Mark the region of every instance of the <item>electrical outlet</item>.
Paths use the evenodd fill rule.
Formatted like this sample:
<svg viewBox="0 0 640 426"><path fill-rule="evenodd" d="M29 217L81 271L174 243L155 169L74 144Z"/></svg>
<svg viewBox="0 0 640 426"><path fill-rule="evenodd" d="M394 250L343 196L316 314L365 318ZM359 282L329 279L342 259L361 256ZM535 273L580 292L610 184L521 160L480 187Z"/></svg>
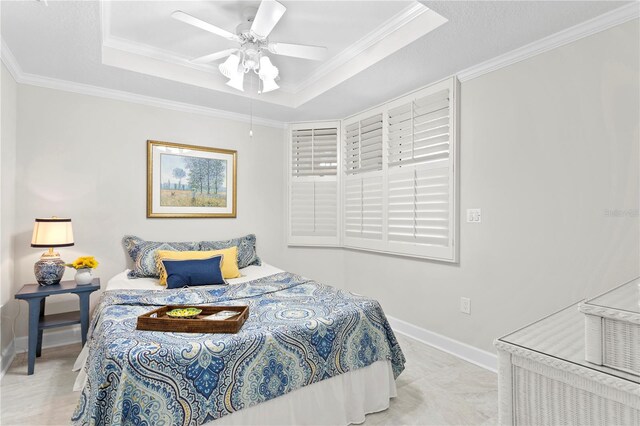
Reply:
<svg viewBox="0 0 640 426"><path fill-rule="evenodd" d="M460 300L460 310L461 312L466 314L470 314L470 298L465 297L461 297Z"/></svg>
<svg viewBox="0 0 640 426"><path fill-rule="evenodd" d="M477 208L473 208L475 209L467 209L467 222L472 223L481 223L481 209Z"/></svg>

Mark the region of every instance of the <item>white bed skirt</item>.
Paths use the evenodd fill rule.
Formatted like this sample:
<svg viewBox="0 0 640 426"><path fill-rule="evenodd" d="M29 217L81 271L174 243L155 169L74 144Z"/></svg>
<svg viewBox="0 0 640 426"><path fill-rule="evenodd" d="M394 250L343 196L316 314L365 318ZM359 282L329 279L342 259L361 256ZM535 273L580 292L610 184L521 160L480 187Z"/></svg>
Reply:
<svg viewBox="0 0 640 426"><path fill-rule="evenodd" d="M396 386L390 361L378 361L367 367L326 379L257 405L238 411L214 421L208 422L204 426L239 425L341 425L358 424L364 422L366 414L382 411L389 407L389 400L397 395ZM87 358L87 349L85 345L74 366L74 371L80 370L74 386L74 391L81 391L87 377L82 368Z"/></svg>
<svg viewBox="0 0 640 426"><path fill-rule="evenodd" d="M363 423L366 414L386 410L389 406L389 399L396 396L396 386L390 361L378 361L365 368L342 374L302 388L285 395L231 414L205 424L206 426L233 425L346 425Z"/></svg>

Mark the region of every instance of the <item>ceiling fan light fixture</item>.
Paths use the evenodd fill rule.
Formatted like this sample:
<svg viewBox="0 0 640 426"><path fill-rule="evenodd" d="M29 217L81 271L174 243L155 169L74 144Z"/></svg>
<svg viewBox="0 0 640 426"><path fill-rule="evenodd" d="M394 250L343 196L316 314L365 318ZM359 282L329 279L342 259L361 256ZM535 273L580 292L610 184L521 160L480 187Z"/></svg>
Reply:
<svg viewBox="0 0 640 426"><path fill-rule="evenodd" d="M234 79L240 73L238 69L240 63L240 59L239 55L234 53L229 56L225 61L225 62L219 65L219 69L222 74L227 78Z"/></svg>
<svg viewBox="0 0 640 426"><path fill-rule="evenodd" d="M273 65L268 56L261 56L260 61L260 65L258 73L261 79L274 79L278 76L279 72L278 68Z"/></svg>
<svg viewBox="0 0 640 426"><path fill-rule="evenodd" d="M231 87L240 91L244 91L243 85L244 83L244 76L245 76L244 72L239 71L233 76L230 79L226 84Z"/></svg>
<svg viewBox="0 0 640 426"><path fill-rule="evenodd" d="M262 82L262 93L266 93L279 89L279 85L276 83L274 78L261 78Z"/></svg>

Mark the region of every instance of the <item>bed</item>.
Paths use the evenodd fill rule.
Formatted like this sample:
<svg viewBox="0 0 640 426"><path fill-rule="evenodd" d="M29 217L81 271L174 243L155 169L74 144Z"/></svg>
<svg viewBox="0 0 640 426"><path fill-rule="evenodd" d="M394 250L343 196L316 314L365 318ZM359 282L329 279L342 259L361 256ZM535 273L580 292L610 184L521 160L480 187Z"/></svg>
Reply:
<svg viewBox="0 0 640 426"><path fill-rule="evenodd" d="M92 319L88 341L75 365L81 369L75 386L81 393L72 420L74 424L122 425L127 424L171 425L274 424L346 424L363 422L365 414L388 408L390 398L396 396L395 379L403 370L405 359L380 305L374 300L321 284L263 263L242 268L242 277L229 280L229 285L165 290L152 278L128 279L126 270L109 281ZM203 334L161 333L135 330L137 316L163 304L249 305L250 316L238 334Z"/></svg>

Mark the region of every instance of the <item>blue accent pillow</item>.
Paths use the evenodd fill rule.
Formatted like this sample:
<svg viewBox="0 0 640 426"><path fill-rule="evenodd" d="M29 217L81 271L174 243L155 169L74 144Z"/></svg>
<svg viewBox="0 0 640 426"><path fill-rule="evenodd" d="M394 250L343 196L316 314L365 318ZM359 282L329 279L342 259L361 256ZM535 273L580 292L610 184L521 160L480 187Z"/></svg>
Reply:
<svg viewBox="0 0 640 426"><path fill-rule="evenodd" d="M126 235L123 239L123 243L129 255L134 263L133 268L128 274L128 278L134 278L149 277L158 278L160 274L157 265L156 254L157 250L186 251L195 251L199 249L199 242L163 242L147 241L135 236Z"/></svg>
<svg viewBox="0 0 640 426"><path fill-rule="evenodd" d="M256 237L254 234L250 234L243 237L222 241L201 241L199 250L204 251L225 249L236 246L238 247L237 254L238 268L244 268L251 265L261 265L261 259L258 257L256 249Z"/></svg>
<svg viewBox="0 0 640 426"><path fill-rule="evenodd" d="M167 259L162 261L167 273L167 289L181 288L187 286L195 286L212 285L227 284L223 277L221 269L221 265L223 257L221 254L207 259L183 260L173 260Z"/></svg>

